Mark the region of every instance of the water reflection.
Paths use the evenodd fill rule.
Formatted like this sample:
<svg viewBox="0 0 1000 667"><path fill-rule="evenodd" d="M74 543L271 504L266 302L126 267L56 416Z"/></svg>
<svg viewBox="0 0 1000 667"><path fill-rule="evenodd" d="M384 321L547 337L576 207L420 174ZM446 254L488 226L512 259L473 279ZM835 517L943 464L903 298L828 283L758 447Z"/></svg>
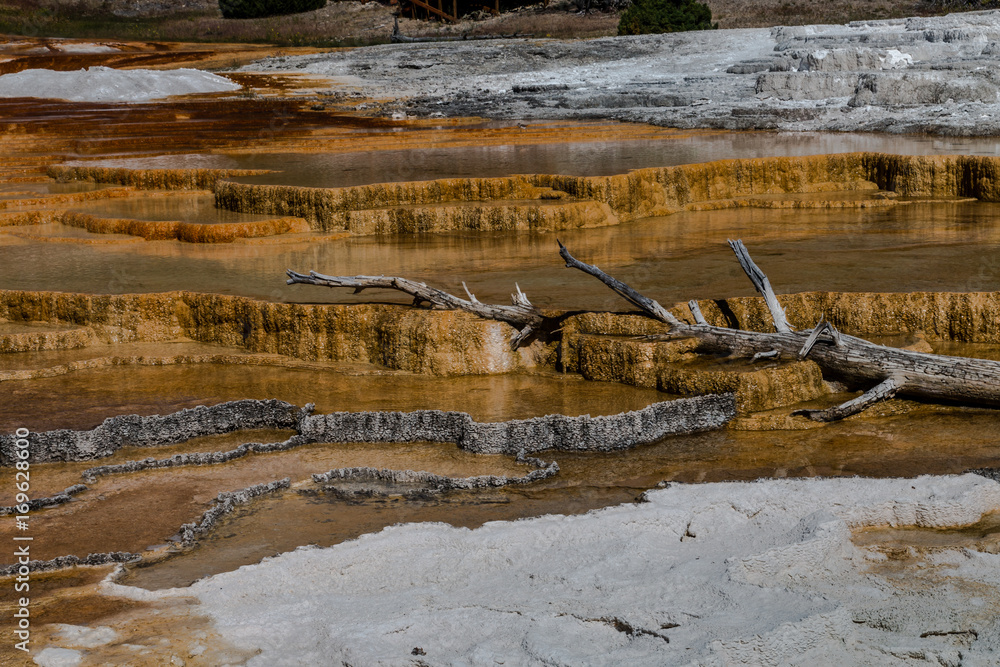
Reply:
<svg viewBox="0 0 1000 667"><path fill-rule="evenodd" d="M633 500L643 491L665 480L690 483L756 479L762 477L837 476L905 477L918 475L959 473L971 467L997 465L1000 446L989 434L1000 430L1000 412L970 410L944 414L929 410L871 422L857 420L840 422L812 431L745 432L725 430L672 438L622 454L580 453L541 453L543 457L559 461L560 475L526 487L474 493L457 493L434 499L417 501L392 498L354 503L329 497L302 496L293 492L259 501L251 513L225 520L196 550L152 567L133 571L127 581L140 587L157 588L185 585L208 574L227 571L306 544L329 546L400 522L441 521L457 526L474 527L491 520L509 520L551 513L573 514Z"/></svg>
<svg viewBox="0 0 1000 667"><path fill-rule="evenodd" d="M282 184L321 187L337 187L375 183L466 177L494 177L515 174L539 173L593 176L621 174L633 169L708 162L722 159L813 155L865 151L913 155L955 154L972 155L1000 155L1000 146L990 137L948 137L810 132L794 133L755 132L691 132L638 141L588 142L434 148L338 153L238 153L169 155L153 157L106 160L85 164L135 168L209 168L272 169L281 173L234 179L241 182Z"/></svg>
<svg viewBox="0 0 1000 667"><path fill-rule="evenodd" d="M480 422L527 418L554 414L599 416L640 409L652 403L671 399L670 394L613 383L589 382L576 375L554 373L433 378L365 367L366 374L337 372L337 365L317 363L313 369L207 364L185 366L123 367L79 371L56 377L0 383L0 396L6 406L0 416L0 433L9 433L22 426L34 432L59 428L88 429L100 424L106 416L121 414L166 414L185 408L247 398L284 400L299 406L312 402L320 413L341 411L438 409L467 412Z"/></svg>
<svg viewBox="0 0 1000 667"><path fill-rule="evenodd" d="M159 221L180 221L207 224L243 222L272 219L277 216L240 213L216 208L214 195L169 193L169 196L150 196L121 199L100 200L75 206L69 210L104 218L117 218Z"/></svg>
<svg viewBox="0 0 1000 667"><path fill-rule="evenodd" d="M564 267L557 255L557 235L581 259L598 264L664 304L696 298L724 298L754 293L724 241L742 237L780 294L807 291L992 291L1000 287L1000 205L991 202L905 204L886 209L775 210L749 209L681 213L614 227L549 233L493 233L471 232L350 238L319 243L267 244L187 244L171 241L95 246L70 243L46 243L0 233L0 286L9 289L118 293L186 290L239 295L277 301L312 302L407 301L394 294L366 291L360 295L317 287L284 285L284 269L315 270L334 275L375 274L400 275L461 293L463 280L482 301L507 302L515 281L538 306L574 309L627 309L601 284Z"/></svg>

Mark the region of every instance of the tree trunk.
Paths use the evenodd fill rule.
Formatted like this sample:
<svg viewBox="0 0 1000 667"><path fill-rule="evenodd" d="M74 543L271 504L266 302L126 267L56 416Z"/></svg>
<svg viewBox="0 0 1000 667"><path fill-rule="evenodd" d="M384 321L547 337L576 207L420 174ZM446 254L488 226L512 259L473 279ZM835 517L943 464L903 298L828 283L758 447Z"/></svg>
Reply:
<svg viewBox="0 0 1000 667"><path fill-rule="evenodd" d="M696 338L705 351L724 352L735 356L814 360L828 375L848 382L873 387L859 397L829 410L805 410L798 413L816 421L833 421L857 413L877 401L900 395L939 401L948 401L987 406L1000 406L1000 362L978 359L928 354L883 346L837 332L829 322L821 321L814 329L798 332L792 331L766 277L753 262L741 241L729 241L748 276L765 299L777 330L771 334L709 326L695 304L692 311L696 324L683 323L657 303L591 265L576 260L560 242L560 253L568 267L578 269L598 278L616 292L654 318L671 325L670 333L648 337L660 340Z"/></svg>

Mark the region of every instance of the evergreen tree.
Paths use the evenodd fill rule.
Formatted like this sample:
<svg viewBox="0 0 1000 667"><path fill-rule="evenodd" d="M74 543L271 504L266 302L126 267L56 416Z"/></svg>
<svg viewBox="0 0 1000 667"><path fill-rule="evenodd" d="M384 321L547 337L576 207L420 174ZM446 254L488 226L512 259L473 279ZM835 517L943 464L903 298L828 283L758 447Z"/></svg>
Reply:
<svg viewBox="0 0 1000 667"><path fill-rule="evenodd" d="M653 34L684 31L714 29L711 20L711 11L708 6L695 0L633 0L631 7L622 13L618 29L618 35Z"/></svg>
<svg viewBox="0 0 1000 667"><path fill-rule="evenodd" d="M326 6L326 0L219 0L219 5L224 18L256 18L277 15L299 13L315 10Z"/></svg>

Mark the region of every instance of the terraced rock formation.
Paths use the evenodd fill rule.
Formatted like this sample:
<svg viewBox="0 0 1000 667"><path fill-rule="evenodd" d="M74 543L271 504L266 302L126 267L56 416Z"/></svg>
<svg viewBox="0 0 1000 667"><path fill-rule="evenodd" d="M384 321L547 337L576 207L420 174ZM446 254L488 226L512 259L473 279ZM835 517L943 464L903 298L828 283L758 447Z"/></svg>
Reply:
<svg viewBox="0 0 1000 667"><path fill-rule="evenodd" d="M282 71L289 68L334 78L365 97L394 98L384 111L437 116L483 115L494 118L608 118L682 128L695 128L917 132L965 136L998 134L998 86L995 58L1000 40L1000 12L993 10L936 17L854 22L847 25L780 26L768 29L723 30L578 41L515 40L490 45L456 43L384 46L347 53L270 58L253 66L257 69Z"/></svg>
<svg viewBox="0 0 1000 667"><path fill-rule="evenodd" d="M678 212L735 208L875 208L899 205L902 201L964 198L1000 202L1000 160L989 156L908 156L877 153L852 153L809 157L742 159L633 171L628 174L606 177L539 175L481 179L453 179L335 188L315 188L237 183L226 179L244 173L221 170L154 170L65 166L50 166L47 175L59 181L77 181L165 190L213 187L217 208L244 214L274 216L270 220L220 225L113 220L78 214L52 215L47 219L101 233L126 233L150 239L173 238L193 242L224 242L236 239L313 231L369 235L458 231L552 231L610 226ZM37 224L40 220L25 213L7 224ZM25 205L44 205L42 200Z"/></svg>

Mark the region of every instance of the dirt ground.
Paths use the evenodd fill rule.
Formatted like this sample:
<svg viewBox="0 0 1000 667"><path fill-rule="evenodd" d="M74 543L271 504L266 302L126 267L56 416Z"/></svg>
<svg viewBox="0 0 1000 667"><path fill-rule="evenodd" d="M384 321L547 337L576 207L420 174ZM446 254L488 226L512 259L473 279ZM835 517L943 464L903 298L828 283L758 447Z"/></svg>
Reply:
<svg viewBox="0 0 1000 667"><path fill-rule="evenodd" d="M216 0L182 0L174 3L161 0L79 0L75 3L61 0L5 0L0 3L0 32L32 36L90 37L149 40L263 42L293 46L352 46L388 42L399 7L395 0L360 2L353 0L330 2L320 10L289 16L247 20L222 19ZM720 28L768 27L777 25L840 24L851 21L941 14L949 12L941 3L922 0L833 0L821 3L798 0L711 0L707 1ZM583 0L553 0L545 4L530 5L493 17L481 12L453 24L400 19L400 33L409 36L435 36L521 34L567 38L607 36L617 34L618 16L617 12L582 12Z"/></svg>

